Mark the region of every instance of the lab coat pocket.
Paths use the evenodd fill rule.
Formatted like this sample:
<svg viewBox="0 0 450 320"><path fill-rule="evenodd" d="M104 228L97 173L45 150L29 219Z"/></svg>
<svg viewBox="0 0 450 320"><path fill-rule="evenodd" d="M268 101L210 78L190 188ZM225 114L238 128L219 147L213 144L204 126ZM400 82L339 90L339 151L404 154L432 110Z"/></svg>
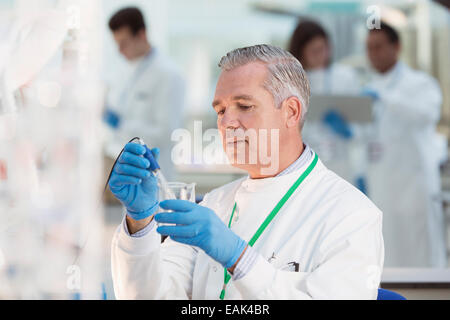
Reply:
<svg viewBox="0 0 450 320"><path fill-rule="evenodd" d="M279 269L274 280L272 288L272 291L274 298L276 295L277 299L310 299L310 296L308 294L307 285L306 281L309 274L301 271L296 271L296 267L292 264L286 264L283 268Z"/></svg>
<svg viewBox="0 0 450 320"><path fill-rule="evenodd" d="M287 260L289 259L283 260L285 259L277 259L274 253L271 258L267 259L267 261L271 264L277 269L281 271L292 272L300 272L300 263L298 262L293 259Z"/></svg>
<svg viewBox="0 0 450 320"><path fill-rule="evenodd" d="M282 271L295 272L300 272L300 264L294 261L292 262L290 262L282 266L280 270Z"/></svg>

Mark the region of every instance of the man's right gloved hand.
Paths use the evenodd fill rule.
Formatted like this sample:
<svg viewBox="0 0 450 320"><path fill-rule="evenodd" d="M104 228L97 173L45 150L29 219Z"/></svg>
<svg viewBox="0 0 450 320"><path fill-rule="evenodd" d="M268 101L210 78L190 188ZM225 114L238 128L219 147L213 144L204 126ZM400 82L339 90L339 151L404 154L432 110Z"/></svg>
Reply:
<svg viewBox="0 0 450 320"><path fill-rule="evenodd" d="M156 212L159 204L158 199L159 192L157 178L150 172L150 161L143 157L153 157L158 158L159 150L157 149L150 150L144 146L136 143L128 143L125 147L123 152L113 170L109 183L109 188L116 198L126 207L128 215L133 219L138 221L148 218Z"/></svg>

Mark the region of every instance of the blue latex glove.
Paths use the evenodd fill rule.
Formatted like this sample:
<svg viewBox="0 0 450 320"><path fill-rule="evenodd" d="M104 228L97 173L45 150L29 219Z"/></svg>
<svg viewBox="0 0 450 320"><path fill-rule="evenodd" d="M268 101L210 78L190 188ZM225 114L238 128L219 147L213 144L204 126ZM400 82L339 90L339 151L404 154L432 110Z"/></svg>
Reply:
<svg viewBox="0 0 450 320"><path fill-rule="evenodd" d="M364 96L371 98L372 98L372 100L376 101L380 99L378 92L371 88L367 87L365 88L363 88L362 92L361 90L361 95Z"/></svg>
<svg viewBox="0 0 450 320"><path fill-rule="evenodd" d="M121 122L121 119L118 113L115 112L110 109L106 109L103 114L103 118L104 122L114 129L120 128L119 127Z"/></svg>
<svg viewBox="0 0 450 320"><path fill-rule="evenodd" d="M361 176L360 176L356 179L355 183L357 188L366 195L367 195L367 185L365 177Z"/></svg>
<svg viewBox="0 0 450 320"><path fill-rule="evenodd" d="M162 226L157 229L158 233L169 236L175 241L185 244L195 246L200 248L212 258L227 268L231 268L237 261L247 246L247 243L229 229L211 209L183 200L167 200L160 203L160 207L166 210L173 210L173 212L160 213L155 216L155 220L160 223L164 223L175 224L175 226Z"/></svg>
<svg viewBox="0 0 450 320"><path fill-rule="evenodd" d="M324 114L322 121L327 126L335 133L341 137L345 139L350 139L353 137L353 133L349 125L345 119L338 112L334 110L330 110Z"/></svg>
<svg viewBox="0 0 450 320"><path fill-rule="evenodd" d="M158 149L149 150L146 146L134 143L128 143L125 147L123 152L113 170L109 183L109 188L116 198L126 207L128 215L135 220L141 220L147 218L156 212L158 208L158 197L159 193L157 180L150 170L150 161L145 158L152 157L158 158L159 153Z"/></svg>

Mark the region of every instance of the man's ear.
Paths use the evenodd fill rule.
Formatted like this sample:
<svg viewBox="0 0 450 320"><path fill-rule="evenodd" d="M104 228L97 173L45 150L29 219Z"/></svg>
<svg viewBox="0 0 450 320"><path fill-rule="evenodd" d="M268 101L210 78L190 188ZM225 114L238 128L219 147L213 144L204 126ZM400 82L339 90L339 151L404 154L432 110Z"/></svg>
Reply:
<svg viewBox="0 0 450 320"><path fill-rule="evenodd" d="M298 127L299 123L301 119L302 110L303 106L300 100L296 97L290 97L283 102L283 104L282 108L284 109L286 120L286 126L287 128Z"/></svg>

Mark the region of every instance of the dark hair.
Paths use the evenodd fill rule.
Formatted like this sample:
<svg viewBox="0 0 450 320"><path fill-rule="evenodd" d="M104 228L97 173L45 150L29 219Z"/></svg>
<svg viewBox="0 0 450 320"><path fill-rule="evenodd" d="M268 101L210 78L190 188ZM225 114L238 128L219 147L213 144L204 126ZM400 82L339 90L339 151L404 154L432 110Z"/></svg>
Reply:
<svg viewBox="0 0 450 320"><path fill-rule="evenodd" d="M142 12L138 8L134 7L129 7L122 9L116 13L112 16L109 22L109 27L112 32L116 31L123 27L129 27L133 35L137 35L138 32L146 29L145 21Z"/></svg>
<svg viewBox="0 0 450 320"><path fill-rule="evenodd" d="M318 37L324 38L329 43L329 37L324 28L317 23L309 20L305 20L300 22L297 26L291 38L289 46L289 52L299 60L303 64L305 63L304 58L304 49L309 42L315 38Z"/></svg>
<svg viewBox="0 0 450 320"><path fill-rule="evenodd" d="M384 22L381 22L380 24L380 28L376 28L371 30L370 32L384 32L392 44L399 44L400 42L400 37L398 33L393 27L388 24Z"/></svg>

